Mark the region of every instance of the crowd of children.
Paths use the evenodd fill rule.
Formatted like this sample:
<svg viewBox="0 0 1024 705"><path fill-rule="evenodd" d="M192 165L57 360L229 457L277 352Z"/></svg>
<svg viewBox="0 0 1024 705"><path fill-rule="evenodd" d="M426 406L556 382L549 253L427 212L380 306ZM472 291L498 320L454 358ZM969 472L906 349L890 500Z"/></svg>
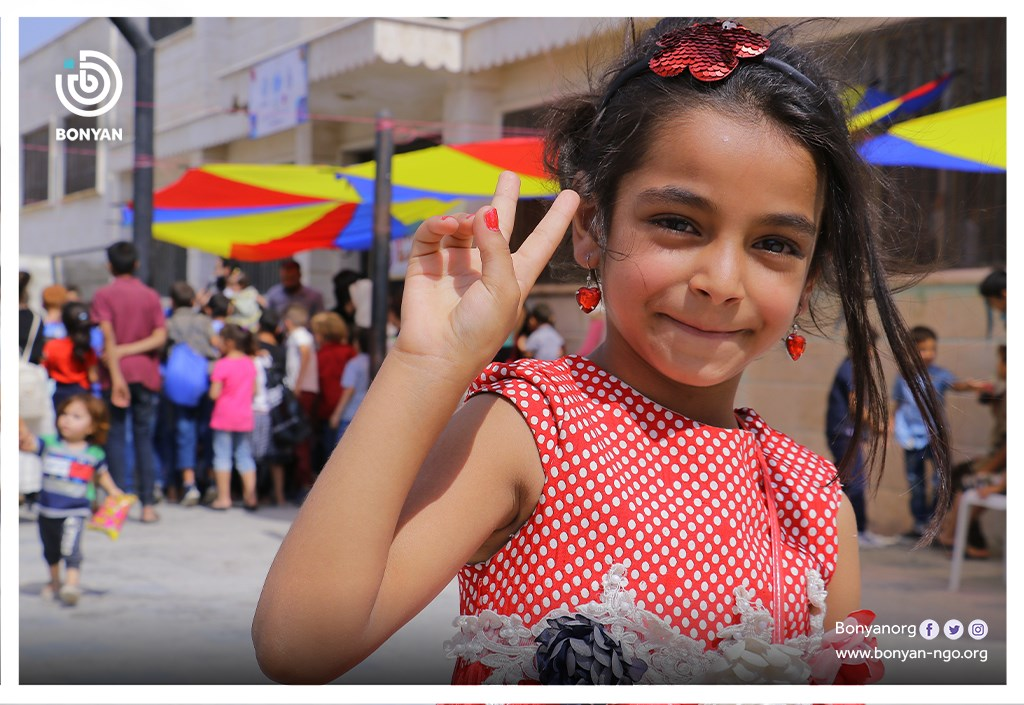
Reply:
<svg viewBox="0 0 1024 705"><path fill-rule="evenodd" d="M368 336L364 329L353 330L337 312L319 311L311 320L304 304L290 303L280 314L260 295L237 266L227 267L219 285L198 295L192 285L180 280L168 288L169 310L150 313L147 305L158 295L134 277L137 260L132 244L121 242L107 250L115 286L145 293L138 301L99 290L100 307L83 303L63 286L53 285L43 291L44 316L30 311L25 296L30 277L24 273L19 281L27 333L22 338L26 364L40 370L47 413L21 420L20 445L24 457L36 458L38 482L25 499L38 515L45 559L52 573L45 592L70 604L77 603L82 527L99 505L95 485L109 495L139 494L143 522L159 521L153 505L162 499L224 511L234 506L236 497L246 510L256 510L260 503L283 504L289 498L301 502L369 385ZM67 577L61 581L58 569L63 560ZM120 429L111 428L113 416L120 416ZM146 376L152 363L156 385ZM240 493L232 480L238 472Z"/></svg>

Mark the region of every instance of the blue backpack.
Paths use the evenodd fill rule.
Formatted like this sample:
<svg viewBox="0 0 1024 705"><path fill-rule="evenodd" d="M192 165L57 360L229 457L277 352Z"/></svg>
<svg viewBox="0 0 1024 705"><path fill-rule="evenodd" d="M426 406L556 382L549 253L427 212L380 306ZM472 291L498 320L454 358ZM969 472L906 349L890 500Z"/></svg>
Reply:
<svg viewBox="0 0 1024 705"><path fill-rule="evenodd" d="M209 388L208 360L184 342L178 342L171 348L167 358L164 375L164 392L168 399L180 406L196 407Z"/></svg>

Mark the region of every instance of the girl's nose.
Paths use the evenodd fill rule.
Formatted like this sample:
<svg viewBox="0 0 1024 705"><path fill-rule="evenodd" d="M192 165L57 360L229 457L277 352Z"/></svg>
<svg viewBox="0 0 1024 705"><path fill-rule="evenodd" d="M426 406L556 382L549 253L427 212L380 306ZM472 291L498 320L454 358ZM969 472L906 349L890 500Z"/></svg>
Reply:
<svg viewBox="0 0 1024 705"><path fill-rule="evenodd" d="M734 245L719 237L695 253L689 284L691 291L710 299L712 303L719 305L738 302L744 295L742 256L741 247Z"/></svg>

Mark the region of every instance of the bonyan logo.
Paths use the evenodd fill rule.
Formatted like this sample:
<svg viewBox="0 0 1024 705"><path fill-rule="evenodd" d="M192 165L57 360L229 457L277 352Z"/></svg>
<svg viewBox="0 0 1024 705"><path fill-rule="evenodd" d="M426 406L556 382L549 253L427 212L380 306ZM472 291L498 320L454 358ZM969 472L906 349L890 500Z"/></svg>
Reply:
<svg viewBox="0 0 1024 705"><path fill-rule="evenodd" d="M89 117L102 115L112 109L120 97L122 89L122 76L116 64L109 56L94 50L80 50L77 73L56 75L56 89L59 100L67 109L78 116ZM75 69L74 60L70 59L65 62L65 69ZM67 96L65 93L63 77L67 79Z"/></svg>

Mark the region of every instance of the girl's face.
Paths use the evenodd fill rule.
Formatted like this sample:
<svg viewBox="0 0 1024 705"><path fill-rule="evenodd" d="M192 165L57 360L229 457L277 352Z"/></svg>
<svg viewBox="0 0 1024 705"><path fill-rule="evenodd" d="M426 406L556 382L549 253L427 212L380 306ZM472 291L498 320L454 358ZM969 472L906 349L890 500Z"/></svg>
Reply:
<svg viewBox="0 0 1024 705"><path fill-rule="evenodd" d="M64 409L57 419L57 427L62 438L71 442L78 442L84 440L95 431L92 417L84 403L78 400L72 400Z"/></svg>
<svg viewBox="0 0 1024 705"><path fill-rule="evenodd" d="M710 109L695 109L665 124L654 136L647 160L621 180L608 234L608 254L602 258L602 284L608 324L607 362L623 369L639 366L655 382L670 381L691 387L709 387L731 381L736 385L744 368L786 336L812 288L807 278L823 208L823 185L810 153L771 124L726 115ZM587 253L593 262L601 253L585 231L586 211L577 217L575 260L585 267Z"/></svg>

